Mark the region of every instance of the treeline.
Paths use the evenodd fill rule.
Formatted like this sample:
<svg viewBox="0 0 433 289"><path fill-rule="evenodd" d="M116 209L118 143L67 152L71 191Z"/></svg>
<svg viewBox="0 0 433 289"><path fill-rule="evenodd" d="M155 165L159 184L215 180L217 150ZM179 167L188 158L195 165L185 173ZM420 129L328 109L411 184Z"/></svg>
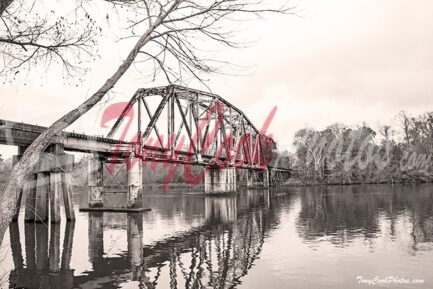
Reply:
<svg viewBox="0 0 433 289"><path fill-rule="evenodd" d="M433 181L432 164L433 142L433 111L413 117L404 112L400 112L396 117L396 125L383 125L376 131L366 124L352 127L340 123L334 124L320 131L309 128L304 128L296 132L294 140L295 151L293 166L296 176L303 184L338 184L426 182Z"/></svg>

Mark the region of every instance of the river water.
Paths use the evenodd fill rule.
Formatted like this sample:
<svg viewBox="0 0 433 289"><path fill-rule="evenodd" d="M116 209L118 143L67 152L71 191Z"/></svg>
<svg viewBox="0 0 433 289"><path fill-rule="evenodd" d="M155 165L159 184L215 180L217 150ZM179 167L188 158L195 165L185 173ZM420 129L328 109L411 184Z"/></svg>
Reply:
<svg viewBox="0 0 433 289"><path fill-rule="evenodd" d="M258 288L370 288L374 286L386 288L433 288L433 187L426 185L367 185L303 188L287 188L279 190L241 190L232 196L206 197L199 192L170 192L146 191L144 202L152 211L139 214L111 213L78 213L79 205L85 205L86 194L74 193L77 220L74 224L62 220L61 225L25 224L22 219L10 226L0 250L0 281L3 288ZM114 198L108 201L113 203L122 201Z"/></svg>

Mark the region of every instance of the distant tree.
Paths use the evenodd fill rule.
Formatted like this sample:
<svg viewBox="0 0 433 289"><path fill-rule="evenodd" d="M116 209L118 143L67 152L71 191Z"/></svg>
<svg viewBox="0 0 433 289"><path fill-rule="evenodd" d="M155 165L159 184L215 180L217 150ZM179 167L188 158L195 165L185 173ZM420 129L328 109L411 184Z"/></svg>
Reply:
<svg viewBox="0 0 433 289"><path fill-rule="evenodd" d="M400 111L399 115L398 116L400 123L402 129L404 134L404 138L408 147L409 147L410 141L410 131L412 123L410 117L406 111Z"/></svg>

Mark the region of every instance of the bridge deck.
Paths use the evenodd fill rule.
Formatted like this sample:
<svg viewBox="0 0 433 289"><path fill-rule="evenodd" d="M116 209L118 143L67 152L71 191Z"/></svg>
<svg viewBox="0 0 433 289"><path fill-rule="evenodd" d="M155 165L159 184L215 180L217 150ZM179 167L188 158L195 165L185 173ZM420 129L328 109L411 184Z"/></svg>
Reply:
<svg viewBox="0 0 433 289"><path fill-rule="evenodd" d="M72 132L65 132L63 131L55 138L54 143L63 143L65 151L92 153L97 153L101 156L110 157L117 151L118 155L118 161L123 162L125 158L129 155L130 151L125 149L134 144L132 143L98 136L94 136ZM0 119L0 144L4 145L19 146L29 146L47 127ZM144 159L147 161L158 162L179 163L183 164L188 163L193 163L199 165L207 165L213 157L208 155L202 155L203 161L198 163L196 160L188 161L189 157L194 154L190 152L175 150L177 157L174 159L160 153L168 152L169 149L159 147L144 145L147 154Z"/></svg>

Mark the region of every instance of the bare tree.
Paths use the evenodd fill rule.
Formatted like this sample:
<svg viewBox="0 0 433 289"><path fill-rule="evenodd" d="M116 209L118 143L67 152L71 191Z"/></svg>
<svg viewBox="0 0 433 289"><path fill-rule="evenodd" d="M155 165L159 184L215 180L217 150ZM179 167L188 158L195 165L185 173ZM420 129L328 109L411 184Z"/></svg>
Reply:
<svg viewBox="0 0 433 289"><path fill-rule="evenodd" d="M0 14L1 16L4 12L10 5L13 1L14 0L0 0Z"/></svg>
<svg viewBox="0 0 433 289"><path fill-rule="evenodd" d="M76 70L84 70L83 61L88 59L97 53L96 48L97 36L101 31L97 24L84 9L74 9L65 13L60 13L58 7L47 10L43 2L21 1L2 1L0 12L0 51L2 56L1 60L0 73L3 78L10 77L12 81L19 72L24 73L39 65L44 66L45 70L53 64L60 64L69 76Z"/></svg>
<svg viewBox="0 0 433 289"><path fill-rule="evenodd" d="M393 131L391 126L389 125L384 125L379 127L379 132L380 134L384 139L382 143L382 146L385 147L386 155L387 159L391 158L390 157L390 147L391 143L393 140Z"/></svg>
<svg viewBox="0 0 433 289"><path fill-rule="evenodd" d="M400 121L401 127L403 129L404 137L405 142L406 140L407 148L409 148L411 136L410 138L410 131L412 124L411 118L410 117L406 111L400 111L398 116Z"/></svg>
<svg viewBox="0 0 433 289"><path fill-rule="evenodd" d="M94 94L79 106L57 120L32 143L23 154L19 163L15 166L1 199L0 208L2 212L0 216L0 233L1 239L16 209L16 197L25 179L38 159L40 153L46 149L56 135L71 124L100 101L114 86L133 63L139 61L152 61L155 65L155 73L162 72L170 82L182 82L185 73L202 80L199 73L206 73L216 71L219 64L215 65L215 60L201 57L198 49L194 43L206 41L204 42L233 47L238 47L240 43L236 42L234 38L234 23L251 19L253 17L261 17L268 13L290 13L293 8L286 5L273 7L260 0L211 0L207 1L183 0L151 0L147 1L127 1L129 5L135 5L137 11L131 21L130 30L132 34L126 37L136 37L137 41L123 62L114 73Z"/></svg>

